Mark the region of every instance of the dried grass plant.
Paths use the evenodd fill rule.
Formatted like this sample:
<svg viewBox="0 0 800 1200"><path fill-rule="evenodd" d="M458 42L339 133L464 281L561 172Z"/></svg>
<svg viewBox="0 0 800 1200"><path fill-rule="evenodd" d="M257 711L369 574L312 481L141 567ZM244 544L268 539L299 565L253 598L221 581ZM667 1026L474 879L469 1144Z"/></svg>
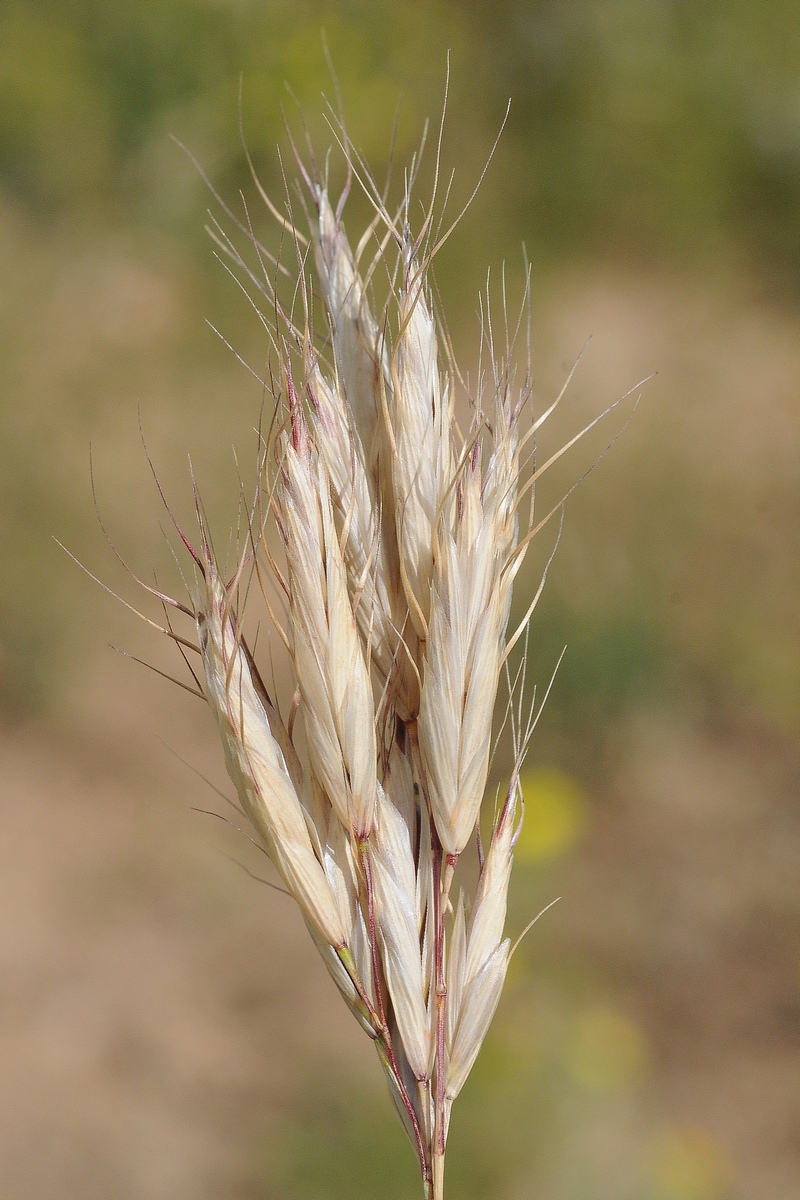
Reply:
<svg viewBox="0 0 800 1200"><path fill-rule="evenodd" d="M375 1046L401 1121L417 1156L426 1197L442 1200L446 1144L452 1104L465 1084L499 1001L513 947L504 929L513 854L522 819L520 771L540 707L524 705L526 652L512 679L508 654L526 634L547 570L516 629L507 634L512 588L533 538L563 507L563 500L540 519L535 508L537 481L584 431L540 464L536 436L567 388L538 416L532 407L527 288L518 319L510 323L503 292L498 339L487 292L481 303L480 362L471 380L461 375L430 284L432 262L458 222L444 226L438 197L440 130L434 192L415 233L411 202L422 146L407 170L402 196L393 210L355 150L340 119L331 121L346 167L346 183L335 204L309 145L304 157L291 144L300 179L280 208L255 184L283 234L284 256L270 256L246 220L233 218L255 261L215 222L212 236L255 305L270 341L269 368L263 383L272 401L268 430L261 435L261 488L242 521L238 561L228 577L219 564L195 489L198 545L178 529L195 571L187 604L147 589L194 624L194 636L178 634L169 620L160 628L177 642L214 718L240 805L290 895L345 1002ZM290 661L293 698L283 713L243 630L245 606L258 592ZM505 791L496 796L486 845L479 824L494 744L493 727L498 690L504 677L509 692L502 725L512 732L513 764ZM373 214L354 250L345 232L342 213L352 186L360 186ZM470 846L477 848L477 872L458 868ZM459 392L468 418L457 420ZM304 210L304 233L294 209Z"/></svg>

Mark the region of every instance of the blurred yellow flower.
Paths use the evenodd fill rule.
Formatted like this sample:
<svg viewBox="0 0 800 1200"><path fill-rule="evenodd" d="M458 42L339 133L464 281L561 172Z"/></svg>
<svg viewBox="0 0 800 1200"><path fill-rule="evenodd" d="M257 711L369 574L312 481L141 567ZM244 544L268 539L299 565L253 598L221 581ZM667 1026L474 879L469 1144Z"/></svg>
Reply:
<svg viewBox="0 0 800 1200"><path fill-rule="evenodd" d="M620 1012L607 1007L596 1007L584 1011L576 1016L568 1033L565 1050L567 1066L574 1079L584 1088L593 1092L621 1094L636 1088L649 1072L650 1060L646 1039L636 1024Z"/></svg>
<svg viewBox="0 0 800 1200"><path fill-rule="evenodd" d="M651 1148L650 1161L650 1174L658 1200L721 1200L727 1194L731 1172L727 1157L722 1147L705 1129L688 1127L666 1127L657 1132Z"/></svg>
<svg viewBox="0 0 800 1200"><path fill-rule="evenodd" d="M540 768L526 772L520 780L525 804L525 818L515 854L522 861L536 862L558 857L572 848L585 828L588 804L586 794L575 780L555 768Z"/></svg>

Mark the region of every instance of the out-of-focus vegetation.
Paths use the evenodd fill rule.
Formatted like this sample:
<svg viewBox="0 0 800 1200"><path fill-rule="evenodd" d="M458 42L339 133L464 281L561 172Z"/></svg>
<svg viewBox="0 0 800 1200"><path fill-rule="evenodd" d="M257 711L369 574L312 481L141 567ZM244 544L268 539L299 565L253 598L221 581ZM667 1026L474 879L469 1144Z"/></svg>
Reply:
<svg viewBox="0 0 800 1200"><path fill-rule="evenodd" d="M401 90L415 120L437 111L445 53L450 48L453 69L450 141L468 161L492 130L509 95L514 99L502 157L503 202L494 234L505 248L523 235L534 252L559 255L576 250L662 258L716 256L722 246L767 270L774 283L797 288L800 252L792 234L798 206L797 9L790 0L754 5L730 0L697 6L677 0L611 0L603 5L546 0L536 2L376 4L163 2L124 6L105 0L77 0L67 7L53 0L8 0L0 29L0 158L5 186L46 220L88 205L100 217L128 220L135 214L163 224L176 211L174 171L164 161L164 132L190 137L223 190L246 177L241 147L231 131L240 74L246 81L248 143L255 154L271 157L282 127L277 101L287 83L315 111L320 90L332 91L319 33L323 25L360 145L373 156L386 148L387 118Z"/></svg>
<svg viewBox="0 0 800 1200"><path fill-rule="evenodd" d="M542 446L552 450L650 371L658 371L624 434L568 501L564 533L533 628L529 674L542 695L564 645L569 645L538 730L525 786L527 821L518 848L513 931L562 891L565 899L521 943L488 1046L452 1118L451 1200L537 1196L542 1200L787 1200L792 1154L778 1138L759 1156L756 1112L782 1130L779 1088L765 1065L789 1060L782 1038L796 1020L796 963L788 961L784 933L799 917L786 854L800 839L788 806L800 696L797 446L800 442L800 11L795 0L535 0L366 2L298 0L5 0L0 12L0 523L6 568L0 577L0 715L8 728L22 716L44 728L92 721L104 704L97 665L107 637L128 640L129 620L53 545L53 534L134 603L136 587L107 550L93 514L87 452L91 443L98 507L116 546L142 577L178 578L157 526L164 518L139 441L138 420L178 516L191 518L185 454L190 451L219 538L236 517L236 447L246 493L253 488L261 389L204 323L206 318L256 367L268 356L259 322L215 256L203 227L222 207L171 136L188 147L222 201L278 249L281 237L260 204L244 152L279 205L294 169L284 126L302 143L304 119L319 158L332 145L331 178L342 181L328 45L353 142L382 181L394 136L395 192L427 118L439 121L449 49L450 81L442 176L457 168L449 213L465 202L487 159L511 96L509 119L479 194L436 262L436 279L461 366L475 369L478 295L490 265L496 314L503 260L511 298L522 295L525 252L532 266L532 360L539 411L556 395L588 335L596 335ZM162 1194L324 1200L414 1195L413 1164L376 1082L332 1064L328 1084L306 1063L286 1117L251 1137L238 1168L171 1190ZM627 401L543 481L542 512L595 463L632 414ZM763 1043L747 1108L730 1064ZM163 1193L122 1183L111 1163L107 1195L149 1200ZM735 1000L758 985L759 1029L746 1025ZM356 230L369 211L356 187L345 212ZM520 617L537 579L533 562L514 602ZM418 191L424 199L434 171L431 135ZM691 1087L693 1061L707 1064L709 1092ZM230 1122L253 1131L252 1111L243 1103ZM545 565L556 529L542 533L539 566Z"/></svg>
<svg viewBox="0 0 800 1200"><path fill-rule="evenodd" d="M148 365L177 400L211 352L200 321L230 305L229 284L203 240L204 184L168 137L186 142L227 201L254 194L237 125L242 79L244 136L260 174L274 195L284 188L274 146L284 138L282 104L297 134L296 100L308 115L319 146L334 141L323 119L319 93L334 94L320 31L324 27L354 139L380 178L384 169L395 105L403 100L395 159L406 162L425 118L440 112L447 48L452 60L444 165L457 167L456 195L465 197L491 146L508 97L513 98L509 121L479 198L440 260L438 273L450 321L462 327L488 263L515 257L523 240L537 273L595 261L717 277L726 271L755 294L795 312L800 272L796 219L800 200L797 11L790 1L696 5L655 0L597 5L544 2L369 4L157 2L129 5L83 0L70 4L9 0L0 14L0 176L5 287L2 302L4 534L15 569L6 573L0 595L6 639L2 693L12 707L42 704L58 674L68 626L43 541L55 502L61 510L60 534L75 536L70 508L81 501L74 454L134 396L145 397ZM625 599L631 611L591 617L565 670L612 691L628 669L636 678L665 660L663 638L647 634L661 597ZM671 521L679 503L698 527L690 483L657 519ZM668 488L682 464L660 460L649 466ZM636 590L663 580L647 569Z"/></svg>

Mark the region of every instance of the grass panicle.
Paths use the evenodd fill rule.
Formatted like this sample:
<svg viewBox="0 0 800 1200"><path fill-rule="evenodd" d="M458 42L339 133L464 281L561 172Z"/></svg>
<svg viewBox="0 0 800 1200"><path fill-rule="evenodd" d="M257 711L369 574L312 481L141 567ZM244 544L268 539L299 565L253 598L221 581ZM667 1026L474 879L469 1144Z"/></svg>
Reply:
<svg viewBox="0 0 800 1200"><path fill-rule="evenodd" d="M408 170L402 199L393 211L353 149L341 122L331 121L347 166L346 186L335 204L310 152L306 164L292 145L300 180L281 209L257 186L279 228L285 258L268 254L247 220L234 219L256 266L216 221L211 235L268 331L269 361L263 375L272 400L269 428L261 434L261 481L255 501L242 515L236 568L228 579L215 554L195 487L199 548L175 525L194 567L190 607L154 591L159 600L195 623L192 638L156 625L203 665L191 674L213 713L239 803L305 923L342 997L375 1044L401 1120L417 1155L426 1198L441 1200L450 1108L469 1075L499 1001L512 951L505 925L513 853L523 817L519 773L540 709L524 714L525 654L512 682L507 653L527 628L541 585L518 628L508 634L512 587L533 537L562 507L534 516L537 482L560 453L537 465L536 434L558 400L539 418L532 412L530 359L514 367L530 304L527 285L517 325L509 322L504 289L499 340L487 291L481 303L480 362L472 384L459 371L431 280L433 259L452 231L434 194L414 235L410 202L419 159ZM510 783L495 810L487 846L481 840L480 817L493 751L493 720L501 677L510 691L504 720L515 747ZM244 617L259 596L287 656L289 704L262 679ZM344 203L354 183L361 187L373 214L354 251L343 224ZM298 228L295 209L305 210L307 233Z"/></svg>

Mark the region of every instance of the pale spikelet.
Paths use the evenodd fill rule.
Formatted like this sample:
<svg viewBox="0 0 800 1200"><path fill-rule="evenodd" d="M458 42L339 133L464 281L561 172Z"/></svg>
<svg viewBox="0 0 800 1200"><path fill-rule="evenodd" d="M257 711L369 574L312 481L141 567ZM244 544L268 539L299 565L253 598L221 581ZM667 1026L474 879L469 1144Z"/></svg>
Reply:
<svg viewBox="0 0 800 1200"><path fill-rule="evenodd" d="M416 899L416 874L408 826L380 788L379 795L379 833L372 863L377 913L384 953L383 962L387 983L404 1049L412 1070L418 1081L428 1077L431 1052L431 1028L426 1006L427 994L423 970Z"/></svg>
<svg viewBox="0 0 800 1200"><path fill-rule="evenodd" d="M438 555L435 565L419 723L420 742L429 781L432 812L443 847L448 854L458 856L471 838L483 798L491 747L491 730L507 614L506 593L501 584L502 557L497 548L495 524L481 511L479 462L469 461L461 496L459 524L454 536L440 521Z"/></svg>
<svg viewBox="0 0 800 1200"><path fill-rule="evenodd" d="M314 440L327 470L333 503L337 512L339 529L346 532L352 582L355 587L363 586L371 556L376 553L380 543L380 533L373 486L368 475L361 441L352 423L352 416L346 405L338 377L327 378L311 348L306 347L307 359L304 374L310 409L310 422L315 435ZM376 583L385 584L382 573L375 571Z"/></svg>
<svg viewBox="0 0 800 1200"><path fill-rule="evenodd" d="M434 592L426 668L420 712L420 739L425 765L429 776L432 813L443 847L448 855L458 856L465 848L474 830L484 791L491 747L491 720L497 688L500 653L498 634L502 627L498 618L498 601L496 595L473 631L451 620L454 614L446 605L453 591L440 576L442 591ZM457 567L448 573L457 576Z"/></svg>
<svg viewBox="0 0 800 1200"><path fill-rule="evenodd" d="M312 413L317 420L319 449L329 471L339 527L345 531L344 554L352 591L358 598L356 613L363 636L370 642L374 662L384 680L391 676L398 707L406 719L415 717L419 704L419 677L411 659L416 647L416 635L409 619L394 521L393 465L395 458L393 439L386 422L386 411L392 408L393 383L385 338L376 323L342 224L334 213L325 188L317 186L310 189L319 219L311 226L315 257L327 313L334 356L334 379L325 379L315 358L307 371L307 385Z"/></svg>
<svg viewBox="0 0 800 1200"><path fill-rule="evenodd" d="M385 796L397 816L404 824L403 841L407 843L416 877L410 876L407 880L407 890L415 894L418 934L423 938L432 882L432 848L427 808L418 804L412 763L409 754L401 748L395 738L390 750L384 775L383 788ZM383 825L379 818L379 826L382 831Z"/></svg>
<svg viewBox="0 0 800 1200"><path fill-rule="evenodd" d="M515 786L511 786L480 874L469 920L465 924L463 897L460 901L454 929L455 946L451 952L451 968L449 980L454 995L448 997L449 1006L447 1095L452 1101L461 1089L471 1069L499 1000L509 958L510 942L502 939L505 923L515 835L514 823L516 810Z"/></svg>
<svg viewBox="0 0 800 1200"><path fill-rule="evenodd" d="M333 948L346 945L346 932L332 891L313 850L306 819L285 762L253 683L246 655L238 642L227 595L211 563L206 564L203 586L196 599L197 627L203 658L208 703L217 718L229 773L245 812L261 836L273 862L311 925Z"/></svg>
<svg viewBox="0 0 800 1200"><path fill-rule="evenodd" d="M396 555L381 528L380 507L376 500L376 484L367 470L361 441L344 399L340 377L330 380L323 373L316 358L309 353L305 370L310 422L318 449L328 475L338 534L343 543L343 556L347 571L350 592L357 600L355 612L362 638L371 648L372 658L383 680L395 672L405 700L406 709L415 711L418 704L418 687L401 648L400 630L404 627L406 609L394 560ZM339 327L332 324L334 346L338 344Z"/></svg>
<svg viewBox="0 0 800 1200"><path fill-rule="evenodd" d="M374 821L376 749L372 690L348 590L346 572L336 532L326 469L310 442L305 419L297 401L292 404L291 433L283 435L281 511L288 563L294 663L301 696L313 769L342 823L363 839L369 835Z"/></svg>
<svg viewBox="0 0 800 1200"><path fill-rule="evenodd" d="M318 186L312 189L319 219L311 230L319 279L331 325L336 369L353 426L364 452L366 465L373 476L376 470L381 437L379 400L382 386L389 386L384 342L374 318L344 229L331 206L326 188Z"/></svg>
<svg viewBox="0 0 800 1200"><path fill-rule="evenodd" d="M453 1036L445 1088L448 1100L452 1102L463 1086L475 1061L499 1002L507 970L510 948L510 940L505 940L496 950L476 976L466 982L458 1020Z"/></svg>
<svg viewBox="0 0 800 1200"><path fill-rule="evenodd" d="M482 509L493 528L495 549L499 562L505 567L516 546L519 522L516 513L519 467L518 406L513 412L500 392L492 416L494 433L492 450L486 469L482 493ZM509 572L503 586L510 590L510 585L514 572Z"/></svg>
<svg viewBox="0 0 800 1200"><path fill-rule="evenodd" d="M501 940L505 923L508 894L513 856L512 852L515 835L514 822L515 808L513 803L505 806L495 831L481 871L468 923L467 946L464 968L466 982L476 976L494 953Z"/></svg>
<svg viewBox="0 0 800 1200"><path fill-rule="evenodd" d="M425 639L429 615L435 532L452 478L452 462L449 393L449 380L440 378L436 329L425 294L425 278L408 245L404 246L404 277L399 299L399 328L392 360L392 394L388 407L392 431L392 482L402 580L408 602L411 621L418 636Z"/></svg>

